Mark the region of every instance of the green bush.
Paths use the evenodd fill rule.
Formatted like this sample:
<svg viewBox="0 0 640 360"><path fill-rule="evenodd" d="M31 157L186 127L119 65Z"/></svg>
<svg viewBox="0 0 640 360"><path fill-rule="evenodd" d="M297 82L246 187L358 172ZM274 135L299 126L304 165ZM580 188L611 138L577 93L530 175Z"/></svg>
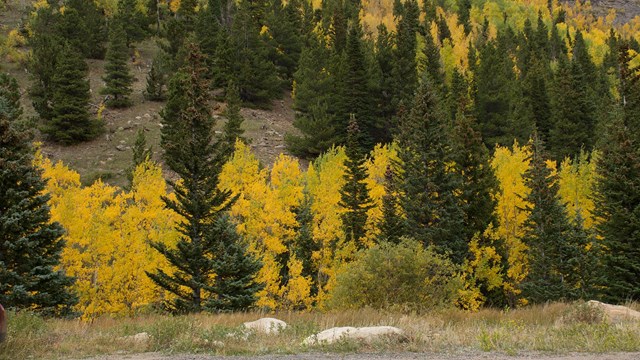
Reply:
<svg viewBox="0 0 640 360"><path fill-rule="evenodd" d="M421 311L429 309L452 306L462 285L458 272L459 270L447 257L436 253L432 248L425 248L417 241L410 239L404 239L398 244L384 243L362 251L356 256L357 260L343 267L337 277L337 282L330 305L335 308L354 308L371 307L377 309L392 309L406 311Z"/></svg>

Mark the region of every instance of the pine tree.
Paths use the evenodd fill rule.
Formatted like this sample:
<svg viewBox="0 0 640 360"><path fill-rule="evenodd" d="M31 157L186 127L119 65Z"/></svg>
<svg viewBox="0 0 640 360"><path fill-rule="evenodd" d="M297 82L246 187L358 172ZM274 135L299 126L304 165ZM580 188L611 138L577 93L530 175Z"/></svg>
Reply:
<svg viewBox="0 0 640 360"><path fill-rule="evenodd" d="M103 78L106 87L100 92L108 97L105 103L108 107L121 108L132 106L132 102L129 96L132 92L132 86L134 79L128 66L128 49L125 42L125 33L122 26L116 22L112 27L109 39L109 46L107 51L105 69L105 75Z"/></svg>
<svg viewBox="0 0 640 360"><path fill-rule="evenodd" d="M236 141L238 140L245 141L247 140L243 137L244 131L242 124L244 120L240 112L241 108L241 104L238 89L233 82L230 82L226 91L226 108L224 114L227 120L224 126L223 136L230 155L233 153Z"/></svg>
<svg viewBox="0 0 640 360"><path fill-rule="evenodd" d="M341 216L343 229L346 237L345 242L354 244L356 249L360 249L363 247L362 240L365 235L365 227L368 216L367 211L373 206L366 183L367 173L365 165L365 157L362 153L362 149L360 141L361 135L355 115L352 115L349 123L346 150L345 171L344 178L345 182L340 192L341 197L340 206L344 208L345 212Z"/></svg>
<svg viewBox="0 0 640 360"><path fill-rule="evenodd" d="M151 160L153 153L152 147L147 147L146 136L145 138L144 129L139 129L137 133L135 142L132 148L132 166L129 168L127 178L128 176L129 183L132 183L134 173L139 165L147 161Z"/></svg>
<svg viewBox="0 0 640 360"><path fill-rule="evenodd" d="M569 241L577 239L568 237L571 227L564 207L560 202L558 191L559 187L557 174L552 174L546 163L546 152L542 141L535 133L530 143L531 152L529 169L525 173L525 184L531 190L526 199L528 216L524 224L525 231L522 241L528 247L529 267L528 275L521 285L525 297L532 303L539 303L550 301L572 300L576 298L576 285L570 281L575 268L571 265L571 260L583 251L578 245Z"/></svg>
<svg viewBox="0 0 640 360"><path fill-rule="evenodd" d="M50 30L55 27L58 21L58 13L54 14L52 7L42 7L36 11L36 20L33 25L33 30L34 34L29 39L29 44L31 47L31 56L28 64L28 68L32 78L32 85L29 90L29 94L34 108L42 120L49 120L53 117L51 103L53 95L53 80L54 76L57 72L57 61L60 53L63 47L64 40L57 33Z"/></svg>
<svg viewBox="0 0 640 360"><path fill-rule="evenodd" d="M108 36L106 24L106 19L103 11L98 6L95 1L77 0L65 0L65 14L70 9L74 9L78 14L80 18L81 28L84 30L77 39L83 43L83 56L94 59L103 59L105 55L105 49L104 44Z"/></svg>
<svg viewBox="0 0 640 360"><path fill-rule="evenodd" d="M50 211L48 205L49 196L44 193L45 181L42 177L42 171L33 165L33 152L28 138L13 126L18 118L13 118L7 114L19 114L22 110L14 108L10 111L0 111L0 240L0 303L9 308L34 310L47 315L67 315L71 313L71 307L78 301L70 291L73 279L65 275L64 270L54 270L59 265L64 243L63 237L64 231L58 222L50 222ZM0 104L12 104L18 93L6 93L4 85L0 83ZM3 76L2 82L8 80Z"/></svg>
<svg viewBox="0 0 640 360"><path fill-rule="evenodd" d="M213 290L215 295L206 300L203 307L209 311L222 312L247 310L253 306L257 299L256 293L262 289L263 285L255 282L255 277L262 266L260 262L248 253L247 246L243 244L243 240L237 232L234 225L226 214L216 220L212 230L217 239L214 250L215 256L213 263L213 270L216 275Z"/></svg>
<svg viewBox="0 0 640 360"><path fill-rule="evenodd" d="M63 48L57 60L57 71L52 80L53 93L52 98L52 118L45 126L44 130L53 140L66 144L70 144L93 139L102 131L103 124L96 119L92 119L88 109L90 98L87 65L78 52L68 45Z"/></svg>
<svg viewBox="0 0 640 360"><path fill-rule="evenodd" d="M159 56L153 59L149 72L147 76L147 83L146 88L144 94L145 99L152 101L164 101L166 98L165 89L164 89L166 81L165 79L165 75L161 69L161 60Z"/></svg>
<svg viewBox="0 0 640 360"><path fill-rule="evenodd" d="M471 0L458 0L458 13L457 11L458 17L458 23L462 25L467 36L471 31L470 15L471 5Z"/></svg>
<svg viewBox="0 0 640 360"><path fill-rule="evenodd" d="M327 105L319 102L311 107L309 113L297 116L293 124L302 134L300 137L292 134L287 134L285 140L289 151L298 156L308 159L313 159L327 151L334 144L335 134L334 126L335 122L334 117L328 113Z"/></svg>
<svg viewBox="0 0 640 360"><path fill-rule="evenodd" d="M441 112L436 93L427 76L418 88L412 107L401 119L400 133L398 137L399 157L403 167L402 177L399 181L399 189L402 194L400 202L407 219L407 234L426 245L434 245L438 252L449 253L455 263L461 264L467 253L467 241L464 237L464 213L456 194L460 189L461 181L458 175L448 169L453 161L453 153L449 131L445 117Z"/></svg>
<svg viewBox="0 0 640 360"><path fill-rule="evenodd" d="M128 49L135 42L141 41L148 35L147 22L146 16L141 12L137 6L137 0L118 0L118 10L116 15L112 21L122 24L125 35L125 44Z"/></svg>
<svg viewBox="0 0 640 360"><path fill-rule="evenodd" d="M454 157L457 170L463 180L459 197L464 205L465 221L465 239L471 239L477 235L482 236L485 230L491 225L497 225L497 220L495 214L497 203L495 196L499 189L499 184L491 166L489 152L482 140L480 134L476 129L476 125L471 112L466 110L463 104L459 109L454 123L453 134L454 149L455 153Z"/></svg>
<svg viewBox="0 0 640 360"><path fill-rule="evenodd" d="M381 120L381 128L386 129L380 137L379 141L386 143L391 142L392 136L396 131L394 127L393 119L396 114L396 110L392 103L393 99L392 88L393 90L393 53L394 35L388 31L384 24L380 24L377 29L378 33L375 45L375 61L376 59L379 75L379 81L377 85L377 97L376 101L377 115Z"/></svg>
<svg viewBox="0 0 640 360"><path fill-rule="evenodd" d="M0 116L14 124L21 116L23 111L20 102L20 94L19 86L15 78L9 76L8 74L0 73Z"/></svg>
<svg viewBox="0 0 640 360"><path fill-rule="evenodd" d="M400 214L401 209L398 197L396 180L396 176L392 166L388 166L385 173L385 184L384 182L385 193L382 200L382 218L379 225L380 233L378 237L379 242L385 241L395 244L399 244L403 235L405 235L406 231L404 227L405 223Z"/></svg>
<svg viewBox="0 0 640 360"><path fill-rule="evenodd" d="M313 296L317 295L319 290L319 282L318 277L319 271L317 266L313 260L313 256L314 252L320 251L320 244L315 240L313 235L314 219L312 208L313 200L306 186L303 192L303 199L299 206L294 211L296 215L296 221L298 225L295 238L292 242L292 248L290 251L298 259L302 262L303 267L301 276L312 279L310 295Z"/></svg>
<svg viewBox="0 0 640 360"><path fill-rule="evenodd" d="M398 0L394 4L394 15L401 18L397 25L396 46L396 50L394 54L393 82L394 106L397 107L400 102L407 104L411 101L418 82L418 76L416 70L416 60L417 44L416 35L419 25L419 8L416 0L408 0L402 5Z"/></svg>
<svg viewBox="0 0 640 360"><path fill-rule="evenodd" d="M620 87L621 103L618 108L618 115L609 127L606 139L602 144L602 153L597 162L598 180L596 186L595 211L598 235L602 237L605 250L604 265L606 278L602 285L605 291L605 300L618 303L640 299L640 220L640 159L640 122L637 117L640 113L640 78L629 66L630 57L628 51L628 46L622 46L619 53Z"/></svg>
<svg viewBox="0 0 640 360"><path fill-rule="evenodd" d="M302 42L300 30L301 26L301 20L299 10L300 3L296 0L287 2L287 5L283 5L281 0L274 0L271 4L271 8L266 17L266 25L269 30L269 37L267 41L269 45L270 59L275 64L280 78L284 80L283 84L286 88L290 87L298 63L302 48Z"/></svg>
<svg viewBox="0 0 640 360"><path fill-rule="evenodd" d="M239 247L229 242L237 240L221 218L225 212L235 201L230 192L218 189L218 178L222 167L228 156L222 140L214 138L214 122L209 105L209 90L203 56L195 44L189 44L185 65L171 80L169 98L162 114L163 125L161 143L165 153L165 163L180 176L181 182L171 182L175 192L176 200L165 198L166 206L186 218L177 226L181 235L175 248L170 248L165 243L155 242L150 245L160 252L178 270L170 275L160 269L147 275L157 284L178 297L166 306L170 309L177 312L198 312L206 308L231 304L227 300L234 298L243 299L250 287L248 278L234 278L234 267L241 269L248 264L228 263L229 259L241 259ZM217 273L224 275L231 282L216 284L212 276ZM238 291L237 293L218 293L223 290ZM214 305L217 301L223 301L222 305ZM217 249L224 249L222 254L217 253ZM246 282L239 286L235 281ZM247 304L242 301L233 304Z"/></svg>

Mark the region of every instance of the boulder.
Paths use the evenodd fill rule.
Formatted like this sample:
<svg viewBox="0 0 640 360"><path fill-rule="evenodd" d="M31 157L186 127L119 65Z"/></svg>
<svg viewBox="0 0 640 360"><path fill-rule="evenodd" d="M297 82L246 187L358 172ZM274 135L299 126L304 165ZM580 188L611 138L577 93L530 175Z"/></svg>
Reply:
<svg viewBox="0 0 640 360"><path fill-rule="evenodd" d="M134 342L137 343L143 344L148 342L151 338L151 336L146 332L142 332L134 335L126 336L122 338L121 339Z"/></svg>
<svg viewBox="0 0 640 360"><path fill-rule="evenodd" d="M310 336L303 341L303 345L327 344L331 344L343 340L353 340L365 342L371 342L385 338L393 338L399 340L405 338L403 330L390 326L375 326L373 327L362 327L358 328L354 327L336 327L325 330L317 334Z"/></svg>
<svg viewBox="0 0 640 360"><path fill-rule="evenodd" d="M7 333L7 321L6 314L5 310L1 304L0 305L0 342L4 341L6 337Z"/></svg>
<svg viewBox="0 0 640 360"><path fill-rule="evenodd" d="M278 319L272 318L262 318L255 321L249 322L244 322L244 327L248 329L253 330L257 332L268 334L278 334L282 330L287 329L287 324L283 321Z"/></svg>
<svg viewBox="0 0 640 360"><path fill-rule="evenodd" d="M613 323L618 323L628 321L640 321L640 312L634 310L624 306L618 305L614 305L608 304L593 300L591 300L586 303L590 306L598 309L603 312L605 318L608 322Z"/></svg>

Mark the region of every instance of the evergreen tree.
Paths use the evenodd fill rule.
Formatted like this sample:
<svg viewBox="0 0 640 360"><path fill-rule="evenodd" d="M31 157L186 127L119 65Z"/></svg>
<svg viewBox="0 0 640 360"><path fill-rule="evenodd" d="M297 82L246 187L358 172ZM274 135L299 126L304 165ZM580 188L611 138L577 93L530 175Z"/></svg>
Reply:
<svg viewBox="0 0 640 360"><path fill-rule="evenodd" d="M128 66L128 49L125 43L125 33L121 25L116 22L112 27L109 39L109 45L106 57L105 72L103 79L106 87L100 92L108 97L105 103L108 107L118 108L128 107L133 104L129 97L132 92L132 86L134 79Z"/></svg>
<svg viewBox="0 0 640 360"><path fill-rule="evenodd" d="M88 71L87 65L78 52L74 49L67 45L62 50L57 60L57 71L52 80L52 87L54 92L52 96L52 118L45 126L44 130L53 140L66 144L70 144L93 139L102 131L103 124L95 119L91 118L88 107L90 99L89 84L87 79Z"/></svg>
<svg viewBox="0 0 640 360"><path fill-rule="evenodd" d="M441 112L435 90L426 76L417 90L413 106L401 119L400 133L398 137L399 157L403 167L402 177L399 181L399 190L402 195L400 202L407 219L407 234L426 245L434 245L439 252L449 253L454 263L461 264L465 258L468 250L467 241L464 237L464 213L456 194L460 190L461 180L457 174L448 169L454 159L449 131L445 118Z"/></svg>
<svg viewBox="0 0 640 360"><path fill-rule="evenodd" d="M379 80L377 86L377 97L376 101L377 115L380 119L381 127L386 130L380 135L379 141L387 143L392 140L392 134L396 132L392 119L396 114L396 110L392 103L393 99L393 50L394 38L393 34L389 32L384 24L378 26L378 34L375 45L375 60L377 64L379 75Z"/></svg>
<svg viewBox="0 0 640 360"><path fill-rule="evenodd" d="M77 14L79 20L78 23L79 26L76 30L68 29L74 31L83 30L80 32L76 32L73 38L66 37L68 41L77 41L79 44L78 50L82 52L83 56L94 59L103 59L105 55L105 49L104 44L107 39L107 30L104 12L97 6L96 1L76 0L65 0L65 17L70 9Z"/></svg>
<svg viewBox="0 0 640 360"><path fill-rule="evenodd" d="M269 57L276 67L280 78L283 79L283 84L286 88L290 87L298 63L302 48L302 41L300 32L301 20L299 10L300 3L296 0L290 1L284 7L281 0L274 0L271 5L271 9L266 17L266 25L269 30L269 36L267 41L269 45Z"/></svg>
<svg viewBox="0 0 640 360"><path fill-rule="evenodd" d="M362 153L362 148L360 142L360 132L355 115L352 114L349 124L346 148L347 159L345 161L345 166L346 170L344 176L345 183L340 191L341 198L340 205L346 210L341 216L343 229L346 237L345 242L349 244L354 244L356 249L363 249L362 239L365 237L365 227L367 219L367 211L373 207L367 186L365 182L367 175L365 164L365 157Z"/></svg>
<svg viewBox="0 0 640 360"><path fill-rule="evenodd" d="M292 134L287 134L285 139L288 149L295 155L308 159L313 159L327 151L334 144L335 132L334 126L335 122L334 117L328 113L327 105L319 102L310 108L310 112L296 117L293 124L302 134L300 137Z"/></svg>
<svg viewBox="0 0 640 360"><path fill-rule="evenodd" d="M344 135L347 131L352 113L358 120L361 145L366 153L372 149L374 145L382 140L384 131L375 113L375 100L373 90L370 85L371 77L365 55L365 50L362 38L362 30L359 22L355 21L351 25L348 32L346 48L345 47L342 75L333 79L340 82L338 90L334 95L335 113L335 124L336 136L333 143L344 144L346 139Z"/></svg>
<svg viewBox="0 0 640 360"><path fill-rule="evenodd" d="M216 275L213 290L215 295L208 298L204 304L206 310L218 312L247 310L253 306L257 299L256 293L262 289L263 285L255 282L255 277L262 266L260 262L248 253L247 246L243 244L243 240L237 232L234 225L226 214L217 218L211 232L217 239L214 250L215 256L213 263L213 270Z"/></svg>
<svg viewBox="0 0 640 360"><path fill-rule="evenodd" d="M385 194L382 200L382 218L379 225L380 233L378 237L379 241L386 241L395 244L399 244L403 235L405 234L404 222L400 214L401 208L399 203L395 173L392 166L388 166L385 173L385 183L384 181Z"/></svg>
<svg viewBox="0 0 640 360"><path fill-rule="evenodd" d="M609 128L607 138L602 144L602 153L597 162L598 179L596 184L595 211L598 235L600 235L605 249L604 266L606 278L602 285L605 291L605 300L618 303L640 299L640 220L640 154L640 91L640 78L629 65L630 58L627 46L621 46L619 58L621 103L617 112L618 116Z"/></svg>
<svg viewBox="0 0 640 360"><path fill-rule="evenodd" d="M145 138L144 129L139 129L137 133L135 142L132 148L132 164L128 172L128 179L130 184L132 184L134 173L139 165L147 161L151 160L153 153L152 147L147 147L146 136Z"/></svg>
<svg viewBox="0 0 640 360"><path fill-rule="evenodd" d="M241 104L238 89L233 82L230 82L226 92L226 108L224 114L227 120L225 124L223 133L224 141L227 145L230 156L233 152L235 147L236 140L247 141L243 136L245 130L241 128L244 120L240 112L241 108Z"/></svg>
<svg viewBox="0 0 640 360"><path fill-rule="evenodd" d="M164 101L166 97L165 91L164 87L166 82L165 78L165 74L161 70L161 57L157 57L153 59L149 72L147 76L147 83L146 88L143 95L144 95L145 99L152 101Z"/></svg>
<svg viewBox="0 0 640 360"><path fill-rule="evenodd" d="M462 25L464 29L466 35L468 35L471 31L470 15L471 5L471 0L458 0L458 23Z"/></svg>
<svg viewBox="0 0 640 360"><path fill-rule="evenodd" d="M42 120L49 120L53 117L51 103L53 95L53 80L54 76L57 72L57 61L63 46L64 40L57 33L50 30L55 28L58 21L58 14L53 12L52 7L42 7L36 11L36 19L33 25L33 35L29 39L29 44L31 47L31 56L28 64L28 68L32 78L32 85L29 90L29 94L34 108Z"/></svg>
<svg viewBox="0 0 640 360"><path fill-rule="evenodd" d="M46 315L66 315L71 313L71 309L78 299L69 291L74 279L66 276L63 270L57 270L64 245L63 235L64 231L59 223L50 221L49 196L44 193L46 183L42 176L42 171L33 164L33 152L26 134L17 131L14 126L16 119L11 114L19 114L22 110L14 108L9 111L0 111L0 303L9 308L13 308L38 311ZM12 88L0 83L0 104L12 104L18 93L6 93ZM14 83L3 76L1 82Z"/></svg>
<svg viewBox="0 0 640 360"><path fill-rule="evenodd" d="M571 230L567 215L558 195L559 186L557 174L552 174L546 163L547 158L543 142L535 133L530 143L531 152L529 169L525 173L525 183L530 190L530 194L526 197L528 217L524 224L525 233L522 240L528 248L529 264L529 271L527 277L521 285L525 297L532 303L540 303L550 301L572 300L576 298L576 284L571 282L574 269L570 261L583 251L576 243L571 243L570 240L576 240L567 236Z"/></svg>
<svg viewBox="0 0 640 360"><path fill-rule="evenodd" d="M148 34L148 23L145 14L143 14L137 6L137 0L118 0L118 10L112 21L122 24L125 35L125 42L127 49L134 43L143 40Z"/></svg>
<svg viewBox="0 0 640 360"><path fill-rule="evenodd" d="M313 260L313 254L320 250L320 246L313 236L314 219L312 209L313 200L306 187L303 191L303 199L299 206L295 209L296 219L298 226L296 230L296 236L292 243L293 247L290 251L302 262L303 268L300 276L312 279L310 295L314 296L318 294L318 286L319 282L318 277L319 271L317 266Z"/></svg>
<svg viewBox="0 0 640 360"><path fill-rule="evenodd" d="M400 102L407 104L411 101L418 82L418 76L416 70L416 58L417 46L416 33L419 27L419 8L416 0L408 0L403 4L398 1L394 2L394 15L400 18L397 25L396 46L394 54L393 69L393 88L392 93L394 97L393 103L396 109Z"/></svg>
<svg viewBox="0 0 640 360"><path fill-rule="evenodd" d="M170 183L175 190L176 200L165 198L166 206L186 218L177 226L181 235L175 248L154 241L151 246L160 252L178 270L170 275L159 269L154 273L146 273L156 284L177 296L175 300L166 304L169 309L178 312L197 312L206 308L215 309L227 306L245 306L250 299L246 295L252 281L250 274L239 278L237 272L252 268L250 263L244 263L243 251L239 246L231 243L239 241L221 218L235 200L231 192L218 189L218 176L228 156L221 139L214 139L214 121L209 106L209 90L203 56L195 44L189 44L185 65L171 80L169 98L162 113L163 125L161 143L164 150L166 164L180 176L181 181ZM213 274L221 274L226 280L217 284L213 279ZM228 290L237 293L219 293Z"/></svg>
<svg viewBox="0 0 640 360"><path fill-rule="evenodd" d="M7 74L0 73L0 116L9 121L15 124L15 123L21 116L23 111L20 102L20 90L17 81L12 77Z"/></svg>
<svg viewBox="0 0 640 360"><path fill-rule="evenodd" d="M477 235L482 236L485 230L491 225L498 225L495 213L497 204L495 196L499 189L499 184L490 164L490 156L488 150L482 141L480 134L476 129L476 125L471 113L462 105L459 109L455 121L453 131L456 169L462 179L462 184L459 198L464 205L465 221L465 239L471 239Z"/></svg>

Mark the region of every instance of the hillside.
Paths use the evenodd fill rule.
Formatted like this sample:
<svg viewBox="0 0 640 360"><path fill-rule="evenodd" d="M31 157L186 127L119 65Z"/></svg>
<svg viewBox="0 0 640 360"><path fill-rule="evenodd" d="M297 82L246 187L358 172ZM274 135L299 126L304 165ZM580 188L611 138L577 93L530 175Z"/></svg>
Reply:
<svg viewBox="0 0 640 360"><path fill-rule="evenodd" d="M592 2L594 13L598 16L606 16L608 12L612 9L616 10L617 17L616 21L618 24L627 22L640 14L640 0L594 0Z"/></svg>

